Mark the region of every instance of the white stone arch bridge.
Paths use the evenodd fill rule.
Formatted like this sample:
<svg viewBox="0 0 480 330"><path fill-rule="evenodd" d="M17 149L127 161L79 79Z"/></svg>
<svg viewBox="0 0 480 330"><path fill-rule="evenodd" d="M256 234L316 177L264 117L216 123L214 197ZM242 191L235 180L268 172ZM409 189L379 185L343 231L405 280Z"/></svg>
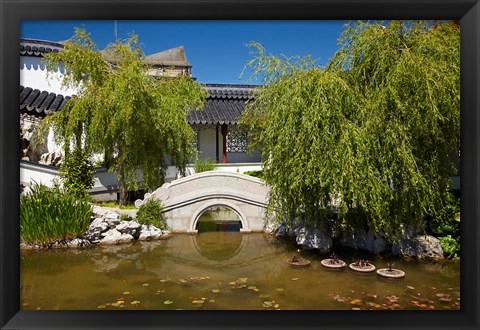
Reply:
<svg viewBox="0 0 480 330"><path fill-rule="evenodd" d="M200 217L207 209L218 206L224 206L229 208L237 214L241 222L241 232L262 232L265 226L267 202L269 189L263 181L252 176L236 173L213 171L208 171L185 177L163 185L152 193L145 194L145 200L136 200L135 204L138 208L147 200L152 198L160 201L164 207L164 213L168 227L175 232L197 233L196 226Z"/></svg>

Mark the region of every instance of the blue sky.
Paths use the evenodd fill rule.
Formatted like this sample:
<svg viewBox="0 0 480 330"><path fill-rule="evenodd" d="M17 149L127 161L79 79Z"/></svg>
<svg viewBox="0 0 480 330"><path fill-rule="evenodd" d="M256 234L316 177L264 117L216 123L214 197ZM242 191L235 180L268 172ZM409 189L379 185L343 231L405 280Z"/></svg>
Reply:
<svg viewBox="0 0 480 330"><path fill-rule="evenodd" d="M201 83L256 84L260 81L249 81L247 76L239 80L240 74L248 60L253 57L250 53L253 49L246 47L247 42L255 41L261 43L268 52L276 55L283 54L287 56L297 55L302 56L309 54L321 65L325 65L338 48L337 40L342 30L344 21L175 21L171 20L155 21L143 21L117 21L118 38L125 38L132 32L138 34L144 53L148 55L181 45L185 47L187 58L193 67L192 74ZM98 48L102 49L115 40L115 21L45 21L22 21L20 29L20 37L56 41L62 41L70 38L74 32L74 27L85 27L90 33Z"/></svg>

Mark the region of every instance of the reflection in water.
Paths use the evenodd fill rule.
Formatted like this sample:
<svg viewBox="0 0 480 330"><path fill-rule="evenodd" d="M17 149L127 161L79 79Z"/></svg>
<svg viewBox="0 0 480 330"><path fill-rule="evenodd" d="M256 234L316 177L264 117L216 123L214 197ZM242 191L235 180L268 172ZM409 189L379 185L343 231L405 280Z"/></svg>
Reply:
<svg viewBox="0 0 480 330"><path fill-rule="evenodd" d="M149 309L153 310L196 309L239 310L270 309L314 310L359 308L364 309L459 309L460 297L460 263L448 261L442 262L425 262L373 257L369 256L370 261L380 268L391 262L407 273L406 277L399 281L384 281L374 274L359 275L347 269L337 272L329 272L321 266L320 261L325 257L313 251L297 251L296 245L261 234L246 234L227 232L210 232L197 235L174 235L168 239L123 245L47 251L21 251L21 309L59 310L66 309ZM304 268L289 267L286 261L295 254L313 261L310 267ZM336 251L343 260L350 263L361 256L353 252Z"/></svg>
<svg viewBox="0 0 480 330"><path fill-rule="evenodd" d="M195 247L200 254L210 260L227 260L235 256L241 249L242 241L243 237L237 233L225 231L212 231L208 232L204 232L192 237L194 241Z"/></svg>

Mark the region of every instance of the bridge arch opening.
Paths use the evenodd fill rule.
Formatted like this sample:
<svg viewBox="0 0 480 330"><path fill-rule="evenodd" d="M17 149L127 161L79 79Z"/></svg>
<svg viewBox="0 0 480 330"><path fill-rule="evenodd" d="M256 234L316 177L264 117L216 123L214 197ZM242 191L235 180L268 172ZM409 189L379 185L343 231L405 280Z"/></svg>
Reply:
<svg viewBox="0 0 480 330"><path fill-rule="evenodd" d="M210 202L199 208L195 213L192 218L190 230L197 233L208 232L217 232L221 231L226 232L239 232L249 228L247 220L242 211L236 206L228 202Z"/></svg>
<svg viewBox="0 0 480 330"><path fill-rule="evenodd" d="M227 207L218 205L219 206L212 206L203 211L203 212L198 219L195 229L200 233L205 232L213 232L217 231L230 232L239 232L242 227L240 218L236 212L231 209Z"/></svg>

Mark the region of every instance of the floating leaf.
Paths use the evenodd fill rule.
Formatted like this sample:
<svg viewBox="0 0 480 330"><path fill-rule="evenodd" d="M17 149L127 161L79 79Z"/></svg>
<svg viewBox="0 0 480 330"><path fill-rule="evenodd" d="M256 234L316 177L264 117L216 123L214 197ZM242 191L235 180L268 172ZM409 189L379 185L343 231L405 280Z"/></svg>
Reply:
<svg viewBox="0 0 480 330"><path fill-rule="evenodd" d="M160 282L164 283L168 281L169 280L163 279L161 279Z"/></svg>
<svg viewBox="0 0 480 330"><path fill-rule="evenodd" d="M271 296L267 294L260 294L259 297L263 299L269 298Z"/></svg>
<svg viewBox="0 0 480 330"><path fill-rule="evenodd" d="M117 304L121 305L119 304L124 304L124 300L119 300L118 299Z"/></svg>
<svg viewBox="0 0 480 330"><path fill-rule="evenodd" d="M164 301L165 306L166 305L169 305L173 303L173 301L171 300L168 300Z"/></svg>
<svg viewBox="0 0 480 330"><path fill-rule="evenodd" d="M410 286L405 286L409 289L414 290L415 288L416 287Z"/></svg>
<svg viewBox="0 0 480 330"><path fill-rule="evenodd" d="M192 303L195 304L203 304L204 302L205 301L200 299L198 300L193 300Z"/></svg>
<svg viewBox="0 0 480 330"><path fill-rule="evenodd" d="M368 298L378 299L376 298L378 297L377 294L370 293L366 295Z"/></svg>
<svg viewBox="0 0 480 330"><path fill-rule="evenodd" d="M266 308L271 307L273 306L273 302L271 301L264 301L263 303L263 307L268 307Z"/></svg>
<svg viewBox="0 0 480 330"><path fill-rule="evenodd" d="M352 310L361 310L361 308L357 307L352 307Z"/></svg>
<svg viewBox="0 0 480 330"><path fill-rule="evenodd" d="M444 296L440 298L439 297L439 301L447 302L451 302L452 301L452 297L445 295L447 296Z"/></svg>
<svg viewBox="0 0 480 330"><path fill-rule="evenodd" d="M188 281L184 279L179 279L179 282L183 283L187 283Z"/></svg>
<svg viewBox="0 0 480 330"><path fill-rule="evenodd" d="M142 286L144 287L148 287L149 285L149 283L143 283Z"/></svg>
<svg viewBox="0 0 480 330"><path fill-rule="evenodd" d="M107 306L103 304L99 305L96 307L99 309L105 309Z"/></svg>
<svg viewBox="0 0 480 330"><path fill-rule="evenodd" d="M360 305L362 304L361 300L357 299L355 299L349 302L351 303L349 304Z"/></svg>
<svg viewBox="0 0 480 330"><path fill-rule="evenodd" d="M218 293L221 291L218 289L213 289L212 292L214 293Z"/></svg>
<svg viewBox="0 0 480 330"><path fill-rule="evenodd" d="M128 295L131 293L129 291L125 291L121 294Z"/></svg>
<svg viewBox="0 0 480 330"><path fill-rule="evenodd" d="M230 285L235 285L237 283L233 282L229 282Z"/></svg>
<svg viewBox="0 0 480 330"><path fill-rule="evenodd" d="M282 292L285 290L282 288L276 288L275 290L278 292Z"/></svg>
<svg viewBox="0 0 480 330"><path fill-rule="evenodd" d="M290 280L295 281L299 279L300 278L293 278Z"/></svg>
<svg viewBox="0 0 480 330"><path fill-rule="evenodd" d="M209 302L210 303L214 303L216 301L214 299L210 299Z"/></svg>
<svg viewBox="0 0 480 330"><path fill-rule="evenodd" d="M134 305L140 304L140 301L136 300L134 301L132 301L131 304Z"/></svg>
<svg viewBox="0 0 480 330"><path fill-rule="evenodd" d="M275 304L274 307L275 308L277 309L281 306L279 304Z"/></svg>
<svg viewBox="0 0 480 330"><path fill-rule="evenodd" d="M249 286L246 288L252 290L256 289L256 286Z"/></svg>

